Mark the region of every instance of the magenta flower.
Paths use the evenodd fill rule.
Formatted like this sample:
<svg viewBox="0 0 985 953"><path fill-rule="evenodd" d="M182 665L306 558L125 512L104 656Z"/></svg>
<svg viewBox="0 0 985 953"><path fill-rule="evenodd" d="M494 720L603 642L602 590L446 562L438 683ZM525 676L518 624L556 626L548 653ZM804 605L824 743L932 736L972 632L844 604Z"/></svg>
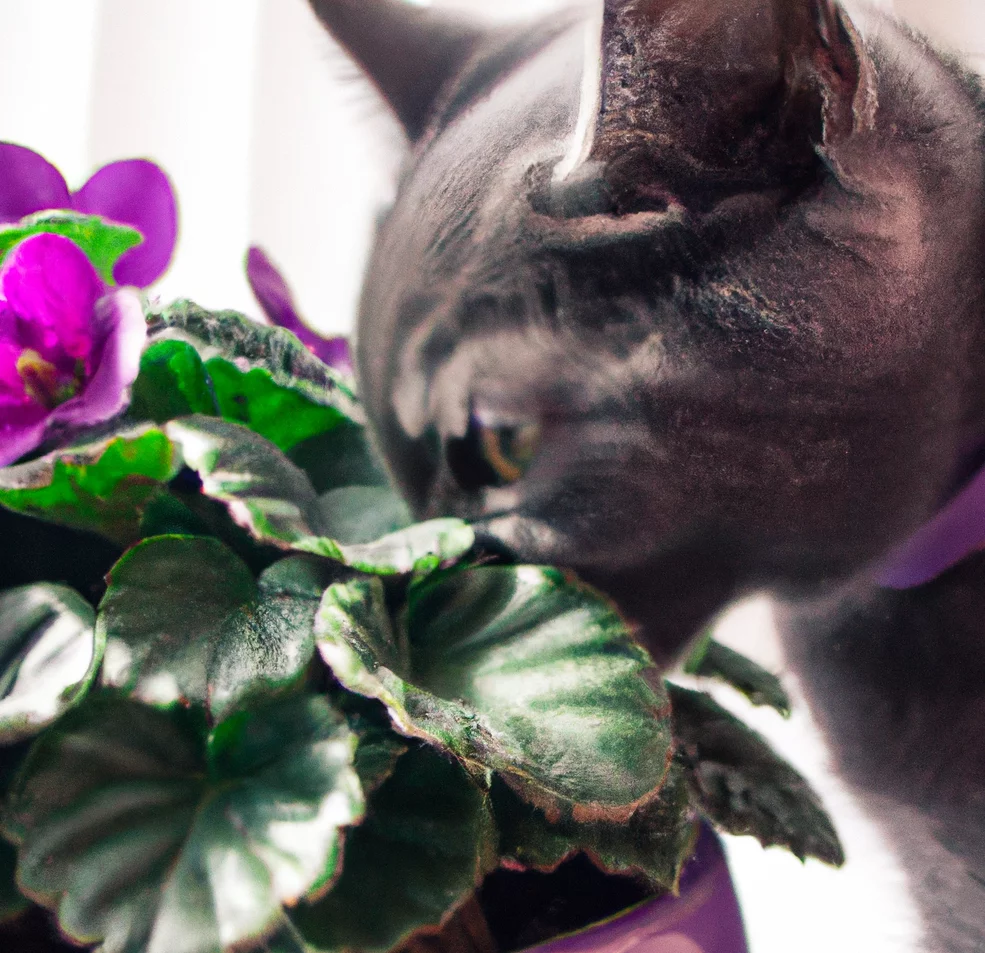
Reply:
<svg viewBox="0 0 985 953"><path fill-rule="evenodd" d="M129 387L136 377L146 336L146 324L140 299L133 290L108 290L82 250L66 237L46 233L29 237L10 250L0 271L0 466L6 466L40 446L51 433L91 426L111 418L126 407Z"/></svg>
<svg viewBox="0 0 985 953"><path fill-rule="evenodd" d="M248 280L253 292L269 321L274 325L290 331L317 357L329 366L348 374L352 374L352 362L348 340L344 337L322 337L310 329L299 317L292 295L283 277L262 249L252 245L248 250L246 266Z"/></svg>
<svg viewBox="0 0 985 953"><path fill-rule="evenodd" d="M0 223L16 222L28 215L45 210L69 210L88 215L96 215L113 222L133 227L143 235L143 242L123 255L114 267L114 279L119 284L146 288L163 274L171 260L177 239L177 206L170 182L161 169L147 160L137 159L115 162L101 168L76 193L71 193L61 173L41 155L22 146L0 142Z"/></svg>

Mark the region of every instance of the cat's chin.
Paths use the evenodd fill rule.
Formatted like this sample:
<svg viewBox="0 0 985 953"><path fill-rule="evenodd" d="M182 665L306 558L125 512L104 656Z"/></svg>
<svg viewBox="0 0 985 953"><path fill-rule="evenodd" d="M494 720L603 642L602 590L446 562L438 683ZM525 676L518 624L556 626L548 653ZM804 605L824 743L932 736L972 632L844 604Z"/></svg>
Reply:
<svg viewBox="0 0 985 953"><path fill-rule="evenodd" d="M685 542L653 539L646 548L624 545L616 558L609 560L605 543L597 546L534 517L509 512L472 522L482 548L515 562L557 565L574 571L580 579L609 597L662 668L675 665L692 641L734 602L757 592L768 592L788 603L818 604L823 601L843 599L847 589L870 585L865 564L854 566L839 553L837 558L821 558L818 547L808 550L809 555L780 547L772 549L768 559L761 552L758 558L721 540L712 545L705 537Z"/></svg>
<svg viewBox="0 0 985 953"><path fill-rule="evenodd" d="M568 531L559 523L519 513L509 513L472 520L474 530L508 552L512 560L526 563L564 566L573 569L581 575L602 565L611 573L637 573L641 564L649 562L654 556L653 548L625 544L624 540L593 535Z"/></svg>
<svg viewBox="0 0 985 953"><path fill-rule="evenodd" d="M721 552L710 557L707 547L679 546L645 552L624 550L619 560L606 560L601 549L565 533L544 521L516 514L495 516L472 523L483 548L500 552L514 562L557 565L574 571L581 580L609 597L660 666L671 667L694 637L738 595L734 562Z"/></svg>
<svg viewBox="0 0 985 953"><path fill-rule="evenodd" d="M563 556L571 557L573 541L554 526L540 520L511 513L504 515L497 515L474 521L471 527L493 547L504 549L512 560L535 563L550 563L565 562Z"/></svg>

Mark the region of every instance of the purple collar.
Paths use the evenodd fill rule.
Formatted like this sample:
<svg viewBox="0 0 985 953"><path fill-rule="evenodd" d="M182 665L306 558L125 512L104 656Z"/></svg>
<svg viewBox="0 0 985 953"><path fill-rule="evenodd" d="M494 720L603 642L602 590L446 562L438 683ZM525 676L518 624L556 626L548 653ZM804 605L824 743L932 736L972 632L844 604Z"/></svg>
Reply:
<svg viewBox="0 0 985 953"><path fill-rule="evenodd" d="M982 467L934 517L894 550L877 567L874 574L875 581L882 586L895 589L909 589L929 582L973 553L985 549L985 467Z"/></svg>

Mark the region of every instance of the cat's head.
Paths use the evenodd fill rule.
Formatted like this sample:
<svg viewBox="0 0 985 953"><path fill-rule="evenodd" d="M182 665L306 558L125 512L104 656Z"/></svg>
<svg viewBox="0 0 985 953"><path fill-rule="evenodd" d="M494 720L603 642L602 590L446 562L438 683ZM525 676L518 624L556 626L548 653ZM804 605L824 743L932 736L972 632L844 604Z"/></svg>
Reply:
<svg viewBox="0 0 985 953"><path fill-rule="evenodd" d="M609 591L651 630L651 641L672 647L733 593L756 586L799 586L845 578L876 559L933 510L985 435L985 411L973 378L981 356L981 132L965 80L887 20L867 20L864 36L832 0L605 0L515 28L487 28L394 0L311 0L321 18L361 61L402 120L414 147L394 206L381 226L367 278L357 335L360 382L371 418L395 477L422 516L457 514L476 521L526 560L568 565Z"/></svg>

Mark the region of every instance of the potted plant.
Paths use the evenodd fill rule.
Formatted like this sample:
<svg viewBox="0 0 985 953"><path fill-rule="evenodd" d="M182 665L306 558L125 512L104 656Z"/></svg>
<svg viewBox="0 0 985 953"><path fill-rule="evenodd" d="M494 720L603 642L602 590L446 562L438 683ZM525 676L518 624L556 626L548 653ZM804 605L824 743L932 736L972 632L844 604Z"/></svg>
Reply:
<svg viewBox="0 0 985 953"><path fill-rule="evenodd" d="M178 953L429 950L507 951L544 943L551 953L624 949L629 936L656 953L741 953L745 945L738 908L714 829L745 834L838 864L842 852L825 812L804 780L713 698L658 670L606 597L559 568L512 565L483 546L467 523L449 518L415 524L372 449L342 341L321 342L300 324L283 281L258 250L250 255L251 280L276 328L182 302L161 307L137 293L165 268L175 239L174 201L165 177L147 163L110 166L75 196L41 157L4 145L0 164L29 171L0 231L0 588L0 947L30 952L85 947L107 953ZM728 680L756 702L788 709L777 679L707 638L688 662L690 675Z"/></svg>

